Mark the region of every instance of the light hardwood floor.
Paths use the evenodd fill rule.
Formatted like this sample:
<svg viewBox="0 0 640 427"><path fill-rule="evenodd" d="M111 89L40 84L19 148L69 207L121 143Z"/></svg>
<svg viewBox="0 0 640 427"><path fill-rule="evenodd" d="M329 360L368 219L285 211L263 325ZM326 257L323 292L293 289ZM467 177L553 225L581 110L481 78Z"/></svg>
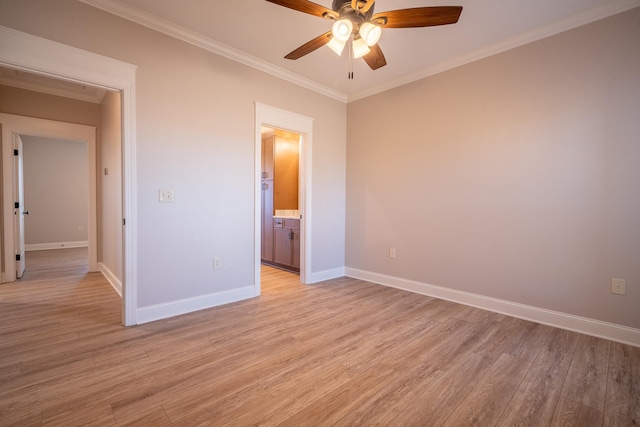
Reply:
<svg viewBox="0 0 640 427"><path fill-rule="evenodd" d="M519 425L630 426L640 424L640 349L344 277L307 287L299 284L297 275L264 266L262 297L131 328L121 327L121 299L99 273L86 273L86 251L76 249L27 253L28 272L18 283L0 285L0 426L139 425L143 426L280 425L503 426Z"/></svg>

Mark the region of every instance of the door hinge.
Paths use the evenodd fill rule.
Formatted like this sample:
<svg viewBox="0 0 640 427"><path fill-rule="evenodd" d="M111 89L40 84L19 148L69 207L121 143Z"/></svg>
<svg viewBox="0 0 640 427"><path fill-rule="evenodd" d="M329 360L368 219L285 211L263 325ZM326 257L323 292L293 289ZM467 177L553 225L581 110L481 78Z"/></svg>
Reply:
<svg viewBox="0 0 640 427"><path fill-rule="evenodd" d="M127 219L123 218L123 226L127 225L126 224L126 220Z"/></svg>
<svg viewBox="0 0 640 427"><path fill-rule="evenodd" d="M20 205L19 202L14 202L14 208L17 209L21 206Z"/></svg>
<svg viewBox="0 0 640 427"><path fill-rule="evenodd" d="M22 255L18 254L16 256L16 261L21 261L21 256Z"/></svg>
<svg viewBox="0 0 640 427"><path fill-rule="evenodd" d="M18 156L19 154L19 153L18 149L14 149L13 152L14 156Z"/></svg>

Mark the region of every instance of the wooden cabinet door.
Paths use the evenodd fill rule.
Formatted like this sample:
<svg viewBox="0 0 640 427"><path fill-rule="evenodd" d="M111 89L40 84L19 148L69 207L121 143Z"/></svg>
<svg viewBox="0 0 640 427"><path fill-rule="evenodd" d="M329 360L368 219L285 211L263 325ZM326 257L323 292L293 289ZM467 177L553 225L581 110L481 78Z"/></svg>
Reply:
<svg viewBox="0 0 640 427"><path fill-rule="evenodd" d="M274 179L274 136L268 138L262 139L262 179Z"/></svg>
<svg viewBox="0 0 640 427"><path fill-rule="evenodd" d="M291 265L291 241L290 237L291 229L279 228L275 227L274 229L274 255L273 262L284 265Z"/></svg>
<svg viewBox="0 0 640 427"><path fill-rule="evenodd" d="M292 261L291 262L291 266L297 269L301 268L300 267L300 230L291 230L292 234L291 247L292 252L291 257Z"/></svg>

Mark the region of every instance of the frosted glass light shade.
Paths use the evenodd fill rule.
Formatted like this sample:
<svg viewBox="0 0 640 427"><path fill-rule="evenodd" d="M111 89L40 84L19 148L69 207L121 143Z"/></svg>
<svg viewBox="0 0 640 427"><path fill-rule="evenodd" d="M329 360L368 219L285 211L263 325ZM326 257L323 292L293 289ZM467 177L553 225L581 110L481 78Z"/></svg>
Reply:
<svg viewBox="0 0 640 427"><path fill-rule="evenodd" d="M333 38L343 42L346 42L350 37L353 30L353 26L352 22L348 19L342 19L337 21L333 25L332 30Z"/></svg>
<svg viewBox="0 0 640 427"><path fill-rule="evenodd" d="M346 45L346 41L341 41L335 38L332 38L327 45L330 48L338 55L341 56L342 53Z"/></svg>
<svg viewBox="0 0 640 427"><path fill-rule="evenodd" d="M380 27L369 22L364 22L360 28L359 33L361 37L365 42L368 46L372 46L376 44L379 40L381 36L381 27Z"/></svg>
<svg viewBox="0 0 640 427"><path fill-rule="evenodd" d="M360 58L369 53L371 50L367 44L362 38L358 38L353 41L353 57L356 58Z"/></svg>

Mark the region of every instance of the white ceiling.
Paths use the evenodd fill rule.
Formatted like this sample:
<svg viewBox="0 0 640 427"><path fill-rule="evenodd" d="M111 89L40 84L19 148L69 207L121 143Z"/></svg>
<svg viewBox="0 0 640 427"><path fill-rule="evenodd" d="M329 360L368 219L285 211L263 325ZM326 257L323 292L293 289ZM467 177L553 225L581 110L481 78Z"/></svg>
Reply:
<svg viewBox="0 0 640 427"><path fill-rule="evenodd" d="M373 72L361 59L354 62L355 79L347 80L348 64L347 54L340 58L327 47L323 47L296 61L283 59L287 53L330 29L331 21L292 10L261 0L80 0L86 3L182 39L343 101L351 101L475 60L639 6L639 0L376 0L375 12L425 6L456 5L464 7L458 24L437 27L404 29L385 29L379 43L389 64ZM332 0L316 0L318 4L331 9Z"/></svg>

